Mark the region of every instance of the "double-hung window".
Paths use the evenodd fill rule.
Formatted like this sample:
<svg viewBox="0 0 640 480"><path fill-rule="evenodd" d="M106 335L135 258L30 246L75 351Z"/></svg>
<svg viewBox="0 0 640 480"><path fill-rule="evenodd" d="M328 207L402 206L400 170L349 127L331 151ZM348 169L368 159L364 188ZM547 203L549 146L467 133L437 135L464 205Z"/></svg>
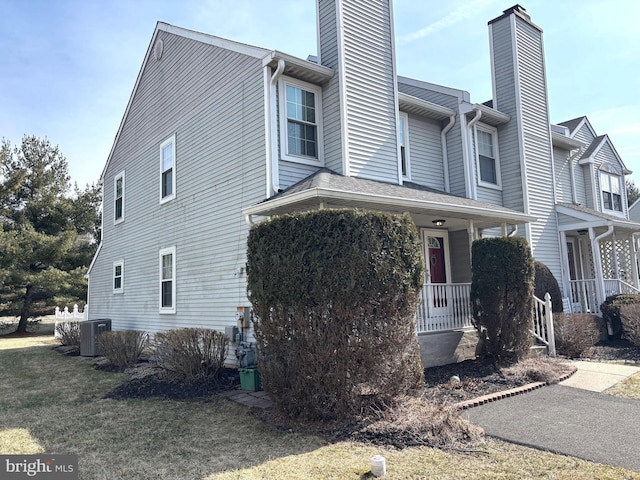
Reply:
<svg viewBox="0 0 640 480"><path fill-rule="evenodd" d="M476 151L478 175L479 184L484 186L497 187L501 186L499 162L497 150L497 131L488 127L480 126L476 126L475 130L476 134Z"/></svg>
<svg viewBox="0 0 640 480"><path fill-rule="evenodd" d="M400 151L400 161L402 177L407 180L410 180L410 167L409 146L408 115L400 111L398 127L398 132Z"/></svg>
<svg viewBox="0 0 640 480"><path fill-rule="evenodd" d="M321 87L288 78L281 79L279 94L280 103L280 139L281 159L316 165L320 165L322 160L321 101Z"/></svg>
<svg viewBox="0 0 640 480"><path fill-rule="evenodd" d="M160 282L160 300L159 305L160 309L160 313L167 313L171 314L176 312L176 268L176 251L175 247L171 247L160 250L159 254Z"/></svg>
<svg viewBox="0 0 640 480"><path fill-rule="evenodd" d="M114 223L119 223L124 221L124 201L125 175L124 171L117 175L114 179Z"/></svg>
<svg viewBox="0 0 640 480"><path fill-rule="evenodd" d="M119 294L124 292L124 261L120 260L113 263L113 294Z"/></svg>
<svg viewBox="0 0 640 480"><path fill-rule="evenodd" d="M621 177L613 166L605 163L600 170L600 181L602 196L602 206L604 210L608 210L616 212L623 212Z"/></svg>
<svg viewBox="0 0 640 480"><path fill-rule="evenodd" d="M176 197L176 161L175 134L163 142L160 146L160 168L161 172L160 179L161 184L160 203L163 203Z"/></svg>

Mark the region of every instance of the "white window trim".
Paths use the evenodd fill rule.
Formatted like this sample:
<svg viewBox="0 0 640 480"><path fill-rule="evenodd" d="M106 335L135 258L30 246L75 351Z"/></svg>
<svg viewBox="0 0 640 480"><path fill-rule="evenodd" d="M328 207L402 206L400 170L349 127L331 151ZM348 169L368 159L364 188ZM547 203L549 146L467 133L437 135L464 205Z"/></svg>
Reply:
<svg viewBox="0 0 640 480"><path fill-rule="evenodd" d="M498 146L498 138L497 136L498 132L496 128L485 124L479 124L474 125L474 143L477 184L480 186L497 190L502 190L501 175L500 162ZM492 138L494 158L496 171L496 177L497 183L495 184L481 180L481 176L478 143L478 130L490 133Z"/></svg>
<svg viewBox="0 0 640 480"><path fill-rule="evenodd" d="M172 200L176 197L176 171L177 166L176 149L176 138L175 134L168 138L160 144L159 153L160 174L159 175L160 184L159 188L160 204L168 202ZM168 144L172 144L173 165L172 180L172 194L164 197L162 195L162 185L163 165L163 161L162 152L164 147L168 145Z"/></svg>
<svg viewBox="0 0 640 480"><path fill-rule="evenodd" d="M125 171L120 172L114 179L114 188L113 211L114 225L124 222L125 218ZM116 218L116 211L117 189L117 183L119 179L122 179L122 214L120 218Z"/></svg>
<svg viewBox="0 0 640 480"><path fill-rule="evenodd" d="M399 120L398 132L400 132L400 124L403 120L405 127L403 130L403 138L399 138L398 143L398 153L399 159L400 173L402 174L402 164L401 149L402 143L404 140L405 156L406 170L406 174L402 175L403 181L404 180L411 181L410 141L409 128L409 115L405 112L399 112L398 122Z"/></svg>
<svg viewBox="0 0 640 480"><path fill-rule="evenodd" d="M124 294L124 260L119 260L114 262L113 263L112 278L113 294ZM116 275L115 271L117 266L121 266L121 273L120 277L121 281L120 284L120 288L115 288L115 281Z"/></svg>
<svg viewBox="0 0 640 480"><path fill-rule="evenodd" d="M610 171L604 168L604 163L598 171L598 183L601 211L606 213L624 218L626 217L625 208L626 196L625 198L626 186L623 175L620 175L614 171ZM605 207L603 191L604 192L602 179L603 175L607 175L612 179L618 179L620 191L621 203L621 210L609 209ZM614 192L608 192L612 194Z"/></svg>
<svg viewBox="0 0 640 480"><path fill-rule="evenodd" d="M307 165L320 166L324 166L323 135L322 92L322 88L316 85L299 80L290 77L282 76L279 80L278 102L279 106L279 131L280 159ZM288 137L286 105L286 86L289 85L315 93L315 105L317 136L317 146L318 158L289 154L287 153L288 143Z"/></svg>
<svg viewBox="0 0 640 480"><path fill-rule="evenodd" d="M176 246L167 248L161 249L159 252L159 299L158 297L159 305L159 314L176 314ZM162 307L162 283L163 282L162 273L163 263L162 265L163 256L172 254L172 307Z"/></svg>

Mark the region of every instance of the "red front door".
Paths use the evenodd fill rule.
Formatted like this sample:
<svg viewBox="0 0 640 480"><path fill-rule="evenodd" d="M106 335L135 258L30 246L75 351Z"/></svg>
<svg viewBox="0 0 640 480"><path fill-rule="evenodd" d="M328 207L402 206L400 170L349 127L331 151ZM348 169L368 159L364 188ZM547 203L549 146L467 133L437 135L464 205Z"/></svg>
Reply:
<svg viewBox="0 0 640 480"><path fill-rule="evenodd" d="M444 245L444 237L430 237L429 240L428 256L430 277L430 283L447 283L446 275Z"/></svg>

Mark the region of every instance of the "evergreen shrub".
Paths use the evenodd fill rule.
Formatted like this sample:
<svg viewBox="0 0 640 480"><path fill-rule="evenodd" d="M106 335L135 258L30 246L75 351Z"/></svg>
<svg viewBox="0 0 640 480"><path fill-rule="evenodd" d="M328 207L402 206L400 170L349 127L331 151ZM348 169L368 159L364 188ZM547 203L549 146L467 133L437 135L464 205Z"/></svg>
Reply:
<svg viewBox="0 0 640 480"><path fill-rule="evenodd" d="M534 284L534 263L527 241L519 237L500 237L483 239L474 241L472 247L472 274L471 297L473 308L473 323L479 334L481 346L485 354L499 361L516 361L526 356L533 341L533 337L531 333Z"/></svg>
<svg viewBox="0 0 640 480"><path fill-rule="evenodd" d="M620 315L622 331L622 337L634 345L640 347L640 303L633 303L635 304L620 305Z"/></svg>
<svg viewBox="0 0 640 480"><path fill-rule="evenodd" d="M229 340L225 333L214 330L201 328L184 328L155 333L152 350L155 361L167 377L173 380L188 383L218 378L222 373L228 352Z"/></svg>
<svg viewBox="0 0 640 480"><path fill-rule="evenodd" d="M535 275L535 280L534 295L539 299L544 300L545 295L548 291L551 297L552 307L552 313L563 313L562 294L558 282L548 267L540 261L534 261Z"/></svg>
<svg viewBox="0 0 640 480"><path fill-rule="evenodd" d="M127 330L121 331L112 331L104 332L97 336L98 349L101 355L105 357L109 364L118 367L124 367L137 363L145 348L148 342L148 335L145 331Z"/></svg>
<svg viewBox="0 0 640 480"><path fill-rule="evenodd" d="M248 294L254 311L254 327L258 350L258 360L263 386L282 413L301 419L324 420L353 418L373 408L391 404L396 397L423 386L423 372L415 330L415 318L423 276L423 262L417 229L409 216L347 210L322 210L277 217L254 226L249 233L247 258Z"/></svg>
<svg viewBox="0 0 640 480"><path fill-rule="evenodd" d="M607 297L600 307L602 317L606 324L611 326L612 332L612 337L616 338L620 338L623 332L620 311L621 306L636 304L640 303L640 294L619 294Z"/></svg>

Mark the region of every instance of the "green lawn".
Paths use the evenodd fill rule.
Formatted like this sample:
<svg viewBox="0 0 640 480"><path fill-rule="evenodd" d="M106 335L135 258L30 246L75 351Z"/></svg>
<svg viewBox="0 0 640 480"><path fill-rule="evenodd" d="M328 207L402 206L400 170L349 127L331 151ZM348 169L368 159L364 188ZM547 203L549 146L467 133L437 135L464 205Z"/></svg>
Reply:
<svg viewBox="0 0 640 480"><path fill-rule="evenodd" d="M275 431L261 423L244 407L216 397L206 402L184 402L157 400L139 400L119 401L101 399L104 394L124 380L124 375L95 371L90 361L77 357L65 357L51 350L52 339L43 337L12 339L0 337L0 454L50 453L79 455L81 479L356 479L369 478L369 457L379 453L387 458L387 479L503 479L520 478L599 479L640 478L640 474L491 440L477 449L481 453L463 453L424 448L411 448L400 451L347 442L331 444L315 436Z"/></svg>

